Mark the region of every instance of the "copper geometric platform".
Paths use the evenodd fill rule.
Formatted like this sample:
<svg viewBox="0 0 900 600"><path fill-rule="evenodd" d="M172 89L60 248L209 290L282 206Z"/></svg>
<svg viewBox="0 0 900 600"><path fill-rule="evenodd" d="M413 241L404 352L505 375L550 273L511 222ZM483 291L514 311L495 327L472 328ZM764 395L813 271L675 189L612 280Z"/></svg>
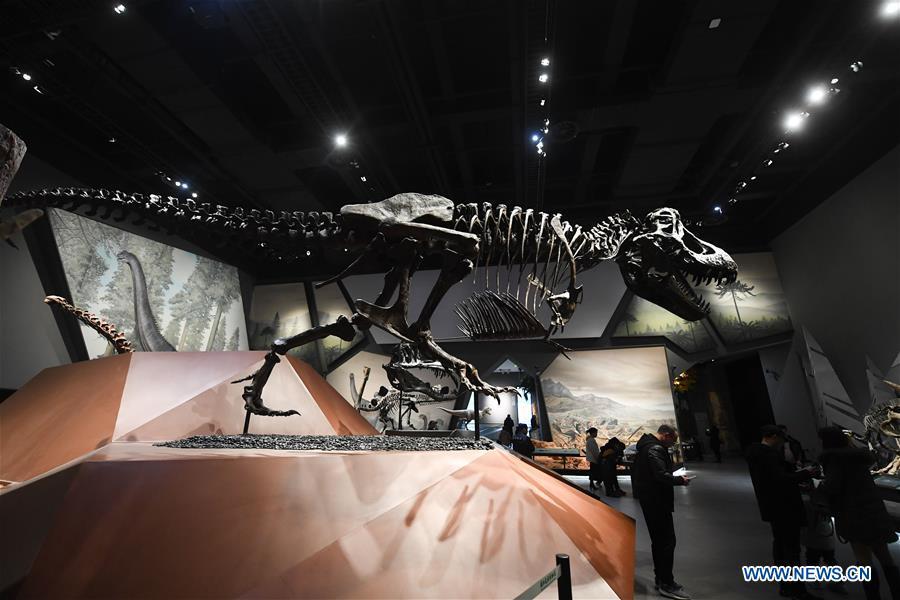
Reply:
<svg viewBox="0 0 900 600"><path fill-rule="evenodd" d="M143 352L76 363L44 370L0 405L0 479L4 482L25 482L117 440L140 441L170 440L198 434L241 433L245 413L241 396L243 384L229 383L258 369L265 352L203 352L155 353ZM298 409L302 416L280 417L253 417L250 429L254 433L369 435L377 432L315 371L300 360L288 356L275 367L264 393L265 401L273 409Z"/></svg>
<svg viewBox="0 0 900 600"><path fill-rule="evenodd" d="M45 478L0 491L0 524L7 534L0 540L1 558L17 571L19 598L91 597L101 598L512 598L553 568L555 553L569 553L575 598L632 598L634 563L634 521L548 473L503 450L426 452L307 452L267 450L205 450L162 448L139 442L116 442ZM541 597L554 598L557 590L552 585Z"/></svg>

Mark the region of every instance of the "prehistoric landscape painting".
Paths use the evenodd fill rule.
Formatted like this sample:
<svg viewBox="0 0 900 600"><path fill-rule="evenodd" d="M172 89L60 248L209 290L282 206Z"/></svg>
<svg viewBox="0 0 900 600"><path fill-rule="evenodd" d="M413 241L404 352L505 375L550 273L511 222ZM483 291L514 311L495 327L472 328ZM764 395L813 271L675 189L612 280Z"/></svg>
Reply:
<svg viewBox="0 0 900 600"><path fill-rule="evenodd" d="M738 279L731 284L700 286L695 288L710 305L709 319L726 343L749 341L791 331L792 327L785 296L781 287L774 259L771 253L752 253L733 256L738 265ZM650 302L635 295L613 334L618 337L653 336L664 336L686 352L695 352L713 348L714 342L701 322L689 322Z"/></svg>
<svg viewBox="0 0 900 600"><path fill-rule="evenodd" d="M769 253L740 254L734 257L738 265L738 279L733 283L719 286L711 285L700 289L701 293L711 306L710 318L726 343L731 343L752 340L792 331L792 327L785 295L781 285L773 255Z"/></svg>
<svg viewBox="0 0 900 600"><path fill-rule="evenodd" d="M353 313L350 304L346 299L337 283L333 283L315 290L316 309L318 314L319 324L324 325L334 322L341 315L349 318ZM330 336L321 340L326 366L331 364L346 352L363 340L365 336L358 330L353 340L347 342L335 336Z"/></svg>
<svg viewBox="0 0 900 600"><path fill-rule="evenodd" d="M714 348L714 342L701 322L693 322L687 321L659 306L638 296L634 296L616 328L614 336L623 337L663 336L687 352L694 352Z"/></svg>
<svg viewBox="0 0 900 600"><path fill-rule="evenodd" d="M251 306L248 326L249 332L249 342L251 350L270 350L273 340L292 336L311 328L311 320L306 298L304 283L296 283L265 285L255 286ZM311 343L291 350L288 354L296 356L321 372L315 343Z"/></svg>
<svg viewBox="0 0 900 600"><path fill-rule="evenodd" d="M655 431L663 423L675 426L676 419L664 347L648 347L569 352L570 360L560 354L540 376L545 406L550 423L553 445L559 447L584 449L587 429L597 427L600 445L614 436L629 445L635 443L642 434Z"/></svg>
<svg viewBox="0 0 900 600"><path fill-rule="evenodd" d="M238 274L234 267L162 244L64 211L50 210L49 216L71 294L73 303L111 322L136 344L137 350L151 350L139 344L137 324L154 328L178 351L202 351L247 350L248 344ZM93 330L82 325L82 331L89 355L93 358L113 353L111 346ZM142 308L144 296L148 300L152 318L137 314Z"/></svg>

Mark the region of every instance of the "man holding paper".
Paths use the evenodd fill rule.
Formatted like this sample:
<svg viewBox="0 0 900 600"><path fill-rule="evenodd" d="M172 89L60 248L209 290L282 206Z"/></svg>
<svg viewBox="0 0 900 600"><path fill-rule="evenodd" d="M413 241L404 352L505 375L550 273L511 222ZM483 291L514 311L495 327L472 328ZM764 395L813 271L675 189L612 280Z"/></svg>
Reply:
<svg viewBox="0 0 900 600"><path fill-rule="evenodd" d="M675 582L673 574L674 553L676 542L673 519L674 503L674 485L688 485L689 481L687 477L673 475L673 464L668 450L677 440L677 431L669 425L661 425L655 434L644 434L637 443L638 452L632 471L633 491L640 503L651 539L651 545L657 588L660 595L678 600L690 600L690 595L686 593L683 587Z"/></svg>

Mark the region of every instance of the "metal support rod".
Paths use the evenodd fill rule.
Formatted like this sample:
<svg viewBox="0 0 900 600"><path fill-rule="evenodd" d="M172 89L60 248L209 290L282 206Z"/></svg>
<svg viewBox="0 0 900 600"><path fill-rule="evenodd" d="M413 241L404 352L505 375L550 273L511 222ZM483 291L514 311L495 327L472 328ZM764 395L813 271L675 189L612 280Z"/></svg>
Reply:
<svg viewBox="0 0 900 600"><path fill-rule="evenodd" d="M475 439L478 440L480 439L480 421L479 400L480 400L478 392L473 392L473 400L474 416L475 426L474 424Z"/></svg>
<svg viewBox="0 0 900 600"><path fill-rule="evenodd" d="M556 554L556 563L560 569L560 575L557 581L558 593L559 600L572 600L572 586L569 555L565 554Z"/></svg>
<svg viewBox="0 0 900 600"><path fill-rule="evenodd" d="M251 416L252 413L248 410L246 412L243 429L242 434L243 435L247 435L248 433Z"/></svg>

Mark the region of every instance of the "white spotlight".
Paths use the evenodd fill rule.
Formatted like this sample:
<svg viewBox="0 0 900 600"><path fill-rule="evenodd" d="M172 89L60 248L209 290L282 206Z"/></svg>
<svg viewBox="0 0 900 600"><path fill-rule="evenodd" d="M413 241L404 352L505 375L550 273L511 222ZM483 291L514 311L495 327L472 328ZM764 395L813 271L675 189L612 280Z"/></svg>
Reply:
<svg viewBox="0 0 900 600"><path fill-rule="evenodd" d="M176 188L177 187L181 187L181 182L179 181L175 181Z"/></svg>
<svg viewBox="0 0 900 600"><path fill-rule="evenodd" d="M126 6L123 4L118 4L113 9L116 14L123 14L126 10Z"/></svg>
<svg viewBox="0 0 900 600"><path fill-rule="evenodd" d="M363 182L367 182L367 178L365 176L361 176L360 179Z"/></svg>
<svg viewBox="0 0 900 600"><path fill-rule="evenodd" d="M546 102L546 100L545 99L541 99L540 102L540 106L545 106Z"/></svg>
<svg viewBox="0 0 900 600"><path fill-rule="evenodd" d="M538 134L533 134L531 138L532 141L534 142L538 142L540 138L539 138Z"/></svg>
<svg viewBox="0 0 900 600"><path fill-rule="evenodd" d="M545 57L541 59L540 64L545 67L550 65L550 59L547 57Z"/></svg>
<svg viewBox="0 0 900 600"><path fill-rule="evenodd" d="M30 74L26 73L21 73L21 77L26 81L30 81L32 78L32 76Z"/></svg>
<svg viewBox="0 0 900 600"><path fill-rule="evenodd" d="M888 18L897 17L900 13L900 1L888 1L883 3L881 9L881 13L882 17Z"/></svg>
<svg viewBox="0 0 900 600"><path fill-rule="evenodd" d="M831 84L833 85L838 83L839 81L839 79L837 78L832 78L830 81Z"/></svg>
<svg viewBox="0 0 900 600"><path fill-rule="evenodd" d="M189 186L188 185L186 182L182 182L181 187L184 189L188 189Z"/></svg>
<svg viewBox="0 0 900 600"><path fill-rule="evenodd" d="M544 73L543 73L539 75L539 80L541 83L545 83L547 82L549 78L548 74Z"/></svg>
<svg viewBox="0 0 900 600"><path fill-rule="evenodd" d="M717 213L721 214L722 213L722 209L719 205L713 207L713 210Z"/></svg>
<svg viewBox="0 0 900 600"><path fill-rule="evenodd" d="M828 92L826 88L822 85L818 85L811 88L808 92L806 98L808 103L814 105L820 104L826 100Z"/></svg>
<svg viewBox="0 0 900 600"><path fill-rule="evenodd" d="M788 113L783 123L786 130L791 131L799 130L803 125L804 119L809 114L795 111L795 112Z"/></svg>
<svg viewBox="0 0 900 600"><path fill-rule="evenodd" d="M720 18L714 18L712 19L711 19L708 25L709 30L710 29L714 29L719 27L721 23L722 19Z"/></svg>
<svg viewBox="0 0 900 600"><path fill-rule="evenodd" d="M193 198L197 198L198 196L199 195L195 192L192 192L191 195Z"/></svg>
<svg viewBox="0 0 900 600"><path fill-rule="evenodd" d="M348 140L345 134L339 134L334 137L334 142L337 147L342 148L347 146Z"/></svg>

